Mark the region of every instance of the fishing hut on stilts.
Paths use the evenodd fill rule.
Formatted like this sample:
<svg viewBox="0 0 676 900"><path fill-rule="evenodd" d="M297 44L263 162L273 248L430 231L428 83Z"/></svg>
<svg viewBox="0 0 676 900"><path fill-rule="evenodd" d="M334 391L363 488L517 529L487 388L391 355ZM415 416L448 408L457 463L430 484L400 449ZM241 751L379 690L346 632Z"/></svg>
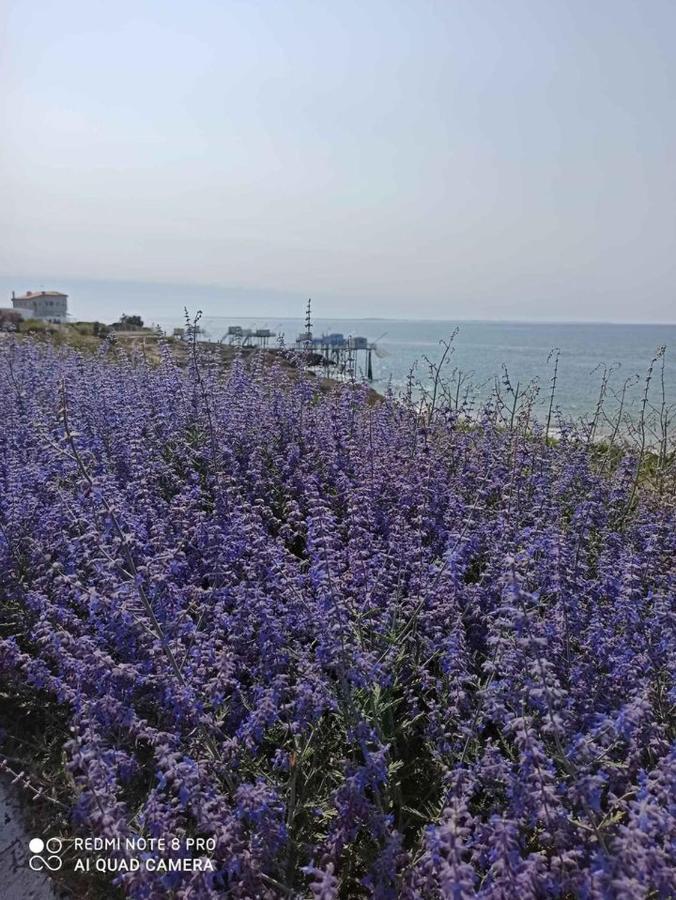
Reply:
<svg viewBox="0 0 676 900"><path fill-rule="evenodd" d="M364 378L372 382L373 376L372 355L376 345L370 343L366 337L350 335L346 337L343 333L330 333L315 337L312 330L311 307L311 300L307 302L304 332L298 335L295 348L304 354L308 365L322 367L327 377L337 376L353 380Z"/></svg>

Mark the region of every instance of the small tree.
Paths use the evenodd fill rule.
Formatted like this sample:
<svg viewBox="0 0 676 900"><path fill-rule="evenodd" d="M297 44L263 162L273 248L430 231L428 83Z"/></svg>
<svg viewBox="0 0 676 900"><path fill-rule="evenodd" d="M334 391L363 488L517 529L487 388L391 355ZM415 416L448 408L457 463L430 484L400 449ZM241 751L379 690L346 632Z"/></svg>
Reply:
<svg viewBox="0 0 676 900"><path fill-rule="evenodd" d="M10 309L0 309L0 330L17 330L22 320L22 316L17 311Z"/></svg>
<svg viewBox="0 0 676 900"><path fill-rule="evenodd" d="M131 330L135 328L143 328L144 324L142 318L138 315L129 315L123 314L120 318L119 322L110 327L120 330Z"/></svg>

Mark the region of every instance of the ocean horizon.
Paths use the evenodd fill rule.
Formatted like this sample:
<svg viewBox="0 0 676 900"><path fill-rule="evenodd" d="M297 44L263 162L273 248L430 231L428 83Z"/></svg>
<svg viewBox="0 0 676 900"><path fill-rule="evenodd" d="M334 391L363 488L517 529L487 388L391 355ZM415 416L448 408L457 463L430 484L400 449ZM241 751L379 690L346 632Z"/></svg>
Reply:
<svg viewBox="0 0 676 900"><path fill-rule="evenodd" d="M372 387L383 393L390 389L396 394L403 393L412 371L414 382L424 386L429 380L429 363L438 363L443 353L443 343L453 337L452 348L444 367L445 376L450 382L461 373L465 384L472 383L476 400L486 399L494 388L497 377L501 382L506 372L513 387L522 393L528 384L537 383L541 389L534 409L542 411L548 403L554 355L559 355L555 404L566 418L588 417L596 408L605 368L608 386L606 405L610 412L627 379L626 412L638 412L650 363L660 346L668 346L664 362L664 384L666 405L676 402L676 359L670 357L669 348L676 348L676 325L588 323L542 323L507 321L433 320L334 317L313 319L313 334L341 333L346 337L362 336L375 345ZM290 347L304 328L302 317L215 316L203 315L200 323L206 340L226 342L228 325L270 329ZM154 320L168 333L184 323L181 317L164 315ZM661 402L661 382L657 366L651 383L650 400L657 405ZM357 376L366 377L362 367Z"/></svg>
<svg viewBox="0 0 676 900"><path fill-rule="evenodd" d="M443 348L441 343L458 329L446 368L447 378L460 372L473 383L478 400L486 397L506 369L514 387L536 382L541 386L536 411L546 406L552 369L552 352L559 348L559 363L556 403L566 417L588 417L596 407L604 366L609 369L607 402L610 409L627 378L632 380L627 396L627 411L638 410L647 371L658 347L665 345L664 382L666 404L676 403L676 323L593 322L536 320L517 317L486 319L461 317L431 318L372 316L321 316L323 303L316 299L312 305L314 334L338 332L348 336L362 336L375 345L372 385L376 391L402 393L412 370L415 382L427 382L428 360L439 361ZM204 338L215 341L227 339L228 325L270 329L290 347L304 328L304 301L283 292L225 289L207 285L174 285L138 282L0 276L0 288L8 299L14 289L54 287L69 293L69 310L73 319L113 322L121 313L140 314L148 325L157 324L168 333L185 324L185 307L193 317L201 309ZM656 404L661 402L661 382L657 376L652 381L650 398ZM287 310L296 304L298 315L280 315L275 309ZM252 309L252 314L241 314L244 309Z"/></svg>

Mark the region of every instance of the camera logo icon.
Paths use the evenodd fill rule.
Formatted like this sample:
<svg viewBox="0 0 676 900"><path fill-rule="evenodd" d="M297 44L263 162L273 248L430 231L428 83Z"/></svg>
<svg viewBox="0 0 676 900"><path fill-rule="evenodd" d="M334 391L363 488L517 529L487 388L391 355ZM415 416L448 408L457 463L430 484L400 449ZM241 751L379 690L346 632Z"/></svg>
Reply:
<svg viewBox="0 0 676 900"><path fill-rule="evenodd" d="M29 850L32 855L29 859L29 867L34 871L40 872L46 870L53 872L58 871L62 866L63 862L60 856L64 842L57 838L51 838L44 842L41 838L32 838L29 843Z"/></svg>

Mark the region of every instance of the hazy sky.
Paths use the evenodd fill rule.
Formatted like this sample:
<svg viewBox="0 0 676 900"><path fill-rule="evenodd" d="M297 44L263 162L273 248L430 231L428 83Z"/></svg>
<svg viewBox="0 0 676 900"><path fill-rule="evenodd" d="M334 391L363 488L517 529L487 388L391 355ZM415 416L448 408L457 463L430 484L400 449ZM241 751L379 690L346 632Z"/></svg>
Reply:
<svg viewBox="0 0 676 900"><path fill-rule="evenodd" d="M276 292L280 314L299 312L284 298L311 295L324 314L492 318L542 318L674 321L676 317L676 8L675 0L358 0L259 2L252 0L2 0L0 7L0 273L23 289L49 278L49 287L74 278L209 284Z"/></svg>

